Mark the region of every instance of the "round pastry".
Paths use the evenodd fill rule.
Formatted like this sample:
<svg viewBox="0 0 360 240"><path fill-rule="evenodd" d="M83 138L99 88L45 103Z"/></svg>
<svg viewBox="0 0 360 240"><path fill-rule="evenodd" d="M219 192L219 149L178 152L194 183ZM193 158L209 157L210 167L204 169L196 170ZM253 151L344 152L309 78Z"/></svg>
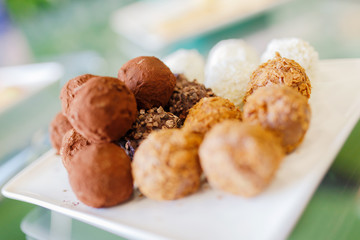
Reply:
<svg viewBox="0 0 360 240"><path fill-rule="evenodd" d="M309 79L304 70L298 63L293 60L281 57L279 53L276 53L276 57L259 66L256 70L252 73L249 85L248 84L247 92L244 98L244 102L246 102L246 98L259 88L276 84L279 85L285 85L295 89L300 93L307 98L310 98L311 90L311 84Z"/></svg>
<svg viewBox="0 0 360 240"><path fill-rule="evenodd" d="M76 92L80 89L82 85L90 79L97 76L89 74L85 74L76 77L70 80L62 87L61 91L60 96L62 107L62 111L64 115L68 114L70 104L74 98Z"/></svg>
<svg viewBox="0 0 360 240"><path fill-rule="evenodd" d="M57 152L59 155L63 137L68 130L72 129L72 126L66 117L60 112L55 117L52 121L49 128L50 138L53 148L55 148Z"/></svg>
<svg viewBox="0 0 360 240"><path fill-rule="evenodd" d="M282 85L276 85L258 89L250 97L249 95L247 102L244 106L243 113L243 121L258 124L264 128L271 131L277 135L281 140L286 153L289 153L295 149L302 141L309 126L311 115L311 110L306 97L302 96L299 92L289 87Z"/></svg>
<svg viewBox="0 0 360 240"><path fill-rule="evenodd" d="M135 97L125 85L124 83L115 78L109 77L94 77L86 82L77 92L73 100L70 105L68 119L76 131L78 132L87 139L92 142L111 141L116 140L125 135L125 134L131 127L137 116L137 110Z"/></svg>
<svg viewBox="0 0 360 240"><path fill-rule="evenodd" d="M128 88L134 93L139 109L149 109L156 106L164 106L167 104L176 84L176 79L174 75L166 65L162 61L155 57L145 56L141 56L133 59L124 64L118 71L118 78L125 83Z"/></svg>
<svg viewBox="0 0 360 240"><path fill-rule="evenodd" d="M189 113L184 123L184 128L197 133L204 134L213 126L218 123L227 119L234 119L241 120L242 116L241 111L232 103L228 100L220 97L212 97L208 98L203 98L189 110Z"/></svg>
<svg viewBox="0 0 360 240"><path fill-rule="evenodd" d="M200 160L202 168L210 185L216 188L230 193L247 197L251 197L256 195L263 191L269 184L273 178L284 156L284 154L278 139L272 134L259 126L232 120L227 120L214 126L205 137L199 149Z"/></svg>
<svg viewBox="0 0 360 240"><path fill-rule="evenodd" d="M150 134L141 144L135 154L132 164L132 172L136 183L142 193L149 198L157 200L172 200L181 198L193 193L199 189L201 172L198 155L198 149L202 138L196 134L178 129L164 129Z"/></svg>
<svg viewBox="0 0 360 240"><path fill-rule="evenodd" d="M133 190L133 181L131 173L131 166L130 159L122 148L112 143L101 143L99 144L92 144L83 148L77 152L68 166L68 176L71 187L77 198L86 205L97 208L104 207L111 207L127 200L131 197Z"/></svg>
<svg viewBox="0 0 360 240"><path fill-rule="evenodd" d="M86 146L90 145L90 142L78 133L73 129L72 129L67 132L64 135L60 151L60 153L64 167L67 169L70 161L72 161L72 159L77 152Z"/></svg>

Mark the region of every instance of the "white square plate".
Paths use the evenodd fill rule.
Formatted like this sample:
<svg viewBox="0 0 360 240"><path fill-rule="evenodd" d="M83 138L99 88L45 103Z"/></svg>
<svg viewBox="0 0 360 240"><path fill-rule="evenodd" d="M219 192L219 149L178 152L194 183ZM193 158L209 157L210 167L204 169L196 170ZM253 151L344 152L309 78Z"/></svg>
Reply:
<svg viewBox="0 0 360 240"><path fill-rule="evenodd" d="M158 202L139 196L138 191L132 200L115 207L104 209L95 209L78 202L69 185L66 172L59 158L51 151L35 162L16 176L2 189L2 193L7 197L35 204L64 214L104 229L116 234L133 239L271 239L283 239L287 237L302 212L304 208L359 118L360 114L360 76L357 71L360 67L360 59L345 59L320 61L317 77L312 80L313 90L310 102L313 112L310 128L301 146L293 153L286 157L275 178L268 189L257 197L249 199L231 195L211 189L205 184L199 192L180 200L164 202Z"/></svg>

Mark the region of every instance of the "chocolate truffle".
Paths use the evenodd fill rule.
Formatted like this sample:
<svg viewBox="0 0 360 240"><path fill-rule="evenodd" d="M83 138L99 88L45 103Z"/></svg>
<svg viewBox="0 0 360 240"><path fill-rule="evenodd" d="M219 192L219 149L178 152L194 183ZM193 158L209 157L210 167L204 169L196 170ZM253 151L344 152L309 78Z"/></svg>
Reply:
<svg viewBox="0 0 360 240"><path fill-rule="evenodd" d="M70 105L68 119L74 128L74 129L91 142L99 142L116 140L122 137L131 127L137 116L137 111L135 97L125 85L124 83L115 78L109 77L94 77L89 80L79 89Z"/></svg>
<svg viewBox="0 0 360 240"><path fill-rule="evenodd" d="M311 84L309 79L303 67L293 60L281 57L277 51L275 58L272 59L261 65L252 73L245 97L244 98L244 104L246 101L247 97L251 95L253 92L259 88L276 84L277 85L285 85L297 90L300 93L307 98L310 98L311 90Z"/></svg>
<svg viewBox="0 0 360 240"><path fill-rule="evenodd" d="M201 172L198 155L198 149L202 138L196 134L178 129L164 129L152 133L141 144L135 154L132 164L132 171L135 182L143 194L149 198L157 200L173 200L181 198L193 193L199 189Z"/></svg>
<svg viewBox="0 0 360 240"><path fill-rule="evenodd" d="M62 111L64 115L68 114L70 104L74 98L76 92L80 89L82 85L90 79L97 76L89 74L85 74L76 77L70 80L63 86L61 90L60 97L62 105Z"/></svg>
<svg viewBox="0 0 360 240"><path fill-rule="evenodd" d="M232 103L228 100L220 97L211 97L209 98L203 98L195 105L189 110L189 113L184 123L184 128L197 133L204 134L213 126L218 123L227 119L234 119L241 120L242 116L241 111Z"/></svg>
<svg viewBox="0 0 360 240"><path fill-rule="evenodd" d="M64 135L60 151L60 153L64 167L67 169L69 164L69 163L77 152L86 146L90 145L90 142L78 133L73 129L72 129L67 132Z"/></svg>
<svg viewBox="0 0 360 240"><path fill-rule="evenodd" d="M302 96L299 92L289 87L282 85L276 85L259 89L249 96L247 102L244 106L244 110L243 115L244 121L252 123L259 124L264 128L271 131L281 139L284 150L288 153L294 150L302 141L309 126L311 115L311 110L306 97Z"/></svg>
<svg viewBox="0 0 360 240"><path fill-rule="evenodd" d="M118 71L118 78L125 83L128 88L134 93L139 109L149 109L156 106L165 106L168 102L176 84L176 79L174 75L166 65L162 61L155 57L145 56L141 56L133 59L124 64Z"/></svg>
<svg viewBox="0 0 360 240"><path fill-rule="evenodd" d="M214 126L206 135L199 149L200 160L202 168L211 186L218 189L237 195L248 197L255 196L264 190L272 180L284 156L283 151L278 139L272 134L259 126L232 120L227 120Z"/></svg>
<svg viewBox="0 0 360 240"><path fill-rule="evenodd" d="M60 112L55 117L52 121L49 128L50 138L50 140L54 149L56 149L58 155L60 152L60 150L62 142L63 137L68 130L72 129L72 126L66 117Z"/></svg>
<svg viewBox="0 0 360 240"><path fill-rule="evenodd" d="M100 143L87 146L78 151L68 166L68 176L71 187L77 198L86 205L97 208L104 207L111 207L127 200L131 197L133 190L133 181L131 173L131 166L130 159L122 148L112 143Z"/></svg>
<svg viewBox="0 0 360 240"><path fill-rule="evenodd" d="M200 84L195 80L191 82L182 74L178 74L176 78L177 78L176 85L174 91L169 100L167 108L171 112L176 115L180 118L183 123L188 113L188 110L196 104L201 99L205 97L214 97L215 95L211 89L207 88L202 84Z"/></svg>

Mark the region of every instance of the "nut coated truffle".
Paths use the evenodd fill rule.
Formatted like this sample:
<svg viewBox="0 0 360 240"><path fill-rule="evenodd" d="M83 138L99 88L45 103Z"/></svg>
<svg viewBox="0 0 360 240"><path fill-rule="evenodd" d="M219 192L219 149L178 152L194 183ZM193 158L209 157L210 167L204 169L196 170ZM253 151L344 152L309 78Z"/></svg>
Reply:
<svg viewBox="0 0 360 240"><path fill-rule="evenodd" d="M227 119L237 119L241 121L242 117L241 111L232 103L228 100L220 97L212 97L208 98L203 98L189 110L189 113L184 123L184 128L197 133L204 134L213 126L218 123Z"/></svg>
<svg viewBox="0 0 360 240"><path fill-rule="evenodd" d="M72 129L67 132L64 135L60 151L60 153L64 167L67 169L69 164L69 163L77 152L86 146L90 145L90 142L78 133L73 129Z"/></svg>
<svg viewBox="0 0 360 240"><path fill-rule="evenodd" d="M284 156L284 154L278 139L274 135L257 125L252 125L232 120L227 120L214 126L205 137L203 142L200 147L199 152L201 165L206 176L211 186L229 193L246 197L251 197L257 195L266 188L273 178Z"/></svg>
<svg viewBox="0 0 360 240"><path fill-rule="evenodd" d="M72 126L66 117L60 112L55 117L52 121L49 128L50 135L50 139L53 147L56 149L58 155L60 152L60 150L62 142L63 137L68 130L72 129Z"/></svg>
<svg viewBox="0 0 360 240"><path fill-rule="evenodd" d="M246 102L247 97L251 95L257 89L265 86L276 85L285 85L295 89L300 93L307 98L310 98L311 90L311 84L309 79L304 69L298 63L293 60L281 57L277 51L276 57L259 66L252 74L250 78L250 82L248 86L246 94L244 98L244 102Z"/></svg>
<svg viewBox="0 0 360 240"><path fill-rule="evenodd" d="M306 97L303 96L298 92L290 87L277 85L278 86L273 86L259 89L250 96L249 96L248 101L244 106L244 110L243 115L244 121L252 123L259 124L266 129L271 131L277 135L282 141L282 145L284 148L286 153L293 151L302 141L309 126L311 115L311 110Z"/></svg>
<svg viewBox="0 0 360 240"><path fill-rule="evenodd" d="M133 181L131 173L131 166L130 159L122 148L112 143L102 143L98 144L93 144L85 147L78 151L68 166L68 173L69 181L73 191L78 199L86 205L97 208L104 207L111 207L127 200L131 197L133 190Z"/></svg>
<svg viewBox="0 0 360 240"><path fill-rule="evenodd" d="M74 128L74 129L91 142L100 142L117 140L124 135L131 127L137 116L137 110L135 97L125 85L124 83L115 78L109 77L94 77L89 80L79 89L70 105L68 119Z"/></svg>
<svg viewBox="0 0 360 240"><path fill-rule="evenodd" d="M164 106L167 104L174 89L176 83L176 79L174 75L171 71L162 61L155 57L145 56L141 56L133 59L124 64L118 71L118 78L125 83L128 88L134 93L139 109L149 109L153 107Z"/></svg>
<svg viewBox="0 0 360 240"><path fill-rule="evenodd" d="M76 93L81 87L84 83L85 83L90 79L97 76L89 74L85 74L76 77L70 80L65 84L61 90L60 97L62 105L62 111L64 115L68 114L70 104L74 98L74 97Z"/></svg>
<svg viewBox="0 0 360 240"><path fill-rule="evenodd" d="M135 154L132 164L132 170L135 182L143 194L149 198L157 200L173 200L181 198L193 193L199 189L201 172L198 155L198 148L201 142L201 137L196 134L178 129L165 129L151 133L141 144Z"/></svg>

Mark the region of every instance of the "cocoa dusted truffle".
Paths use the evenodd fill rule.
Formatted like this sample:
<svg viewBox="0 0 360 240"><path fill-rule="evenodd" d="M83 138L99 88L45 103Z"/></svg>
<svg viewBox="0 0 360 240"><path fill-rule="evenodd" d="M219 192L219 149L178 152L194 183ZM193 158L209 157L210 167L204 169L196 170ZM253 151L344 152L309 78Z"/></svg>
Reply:
<svg viewBox="0 0 360 240"><path fill-rule="evenodd" d="M125 85L124 83L115 78L109 77L94 77L89 80L79 89L70 105L68 119L74 128L74 129L91 142L99 142L116 140L122 137L131 127L137 116L137 110L135 97Z"/></svg>
<svg viewBox="0 0 360 240"><path fill-rule="evenodd" d="M264 190L269 184L273 178L284 156L282 148L278 139L272 134L259 126L232 120L227 120L214 126L206 135L199 149L200 160L202 168L211 186L230 193L247 197L255 196Z"/></svg>
<svg viewBox="0 0 360 240"><path fill-rule="evenodd" d="M281 85L276 85L259 89L250 96L248 98L247 102L244 106L244 110L243 115L244 121L261 125L264 128L271 131L278 136L281 140L286 153L289 153L295 149L302 141L309 126L311 115L311 110L306 97L302 96L299 92L289 87Z"/></svg>
<svg viewBox="0 0 360 240"><path fill-rule="evenodd" d="M234 119L241 120L242 116L241 111L232 103L228 100L220 97L211 97L209 98L203 98L195 105L189 110L189 113L184 123L184 128L197 133L204 134L213 126L218 123L227 119Z"/></svg>
<svg viewBox="0 0 360 240"><path fill-rule="evenodd" d="M87 146L78 151L68 166L68 176L71 187L77 198L86 205L97 208L106 207L111 207L127 200L131 197L133 190L133 181L131 173L131 166L130 159L122 148L112 143L100 143Z"/></svg>
<svg viewBox="0 0 360 240"><path fill-rule="evenodd" d="M167 107L169 111L178 116L181 120L183 122L188 114L188 110L196 104L201 99L205 97L214 97L215 95L211 89L207 88L202 84L199 83L195 80L191 82L182 74L178 74L176 78L177 78L176 85L173 93L171 96Z"/></svg>
<svg viewBox="0 0 360 240"><path fill-rule="evenodd" d="M178 129L165 129L151 133L142 143L135 154L132 164L132 172L136 183L142 193L149 198L157 200L173 200L181 198L193 193L199 189L200 183L201 169L198 156L198 148L202 139L199 135Z"/></svg>
<svg viewBox="0 0 360 240"><path fill-rule="evenodd" d="M70 80L62 87L61 91L60 96L62 107L62 111L64 115L67 115L71 101L73 100L76 93L81 87L82 85L90 79L97 76L90 74L85 74L76 77Z"/></svg>
<svg viewBox="0 0 360 240"><path fill-rule="evenodd" d="M72 126L66 117L60 112L55 117L52 121L49 128L50 138L52 145L56 150L58 155L60 152L60 150L62 142L63 137L68 130L72 129Z"/></svg>
<svg viewBox="0 0 360 240"><path fill-rule="evenodd" d="M168 102L173 92L176 83L176 79L174 75L166 65L162 61L155 57L145 56L141 56L133 59L124 64L118 71L118 78L125 83L128 88L134 93L139 109L149 109L156 106L165 106Z"/></svg>
<svg viewBox="0 0 360 240"><path fill-rule="evenodd" d="M277 51L276 56L272 59L261 65L252 73L245 97L244 98L244 102L246 102L247 97L251 95L253 92L259 88L276 84L277 85L285 85L290 87L296 90L300 93L307 98L310 98L311 90L311 84L309 79L303 67L293 60L281 57Z"/></svg>
<svg viewBox="0 0 360 240"><path fill-rule="evenodd" d="M86 146L90 145L90 142L78 133L73 129L72 129L67 132L64 135L60 151L60 153L64 167L67 169L69 164L69 163L77 152Z"/></svg>

